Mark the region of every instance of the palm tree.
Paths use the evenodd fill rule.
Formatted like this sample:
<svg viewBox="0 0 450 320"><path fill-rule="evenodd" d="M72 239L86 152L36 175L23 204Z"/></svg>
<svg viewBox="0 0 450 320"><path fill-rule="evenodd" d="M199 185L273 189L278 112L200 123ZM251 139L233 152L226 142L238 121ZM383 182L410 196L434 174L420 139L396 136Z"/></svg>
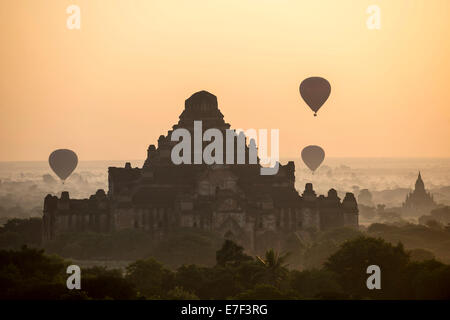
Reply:
<svg viewBox="0 0 450 320"><path fill-rule="evenodd" d="M290 254L291 253L283 253L279 254L272 249L266 251L264 258L257 256L257 261L259 265L263 267L262 273L260 275L263 281L275 286L279 286L280 282L285 278L288 273L287 264L286 262Z"/></svg>

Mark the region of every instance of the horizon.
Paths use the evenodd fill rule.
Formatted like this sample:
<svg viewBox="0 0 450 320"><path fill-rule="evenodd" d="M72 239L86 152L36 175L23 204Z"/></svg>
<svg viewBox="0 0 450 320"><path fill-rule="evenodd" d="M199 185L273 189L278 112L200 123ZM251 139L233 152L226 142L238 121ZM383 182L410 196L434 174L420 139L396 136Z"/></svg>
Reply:
<svg viewBox="0 0 450 320"><path fill-rule="evenodd" d="M401 157L403 156L393 157L375 156L371 157L365 156L327 156L324 161L324 165L327 160L346 159L369 159L404 160L450 160L450 156L424 157ZM83 160L79 159L79 162L108 162L131 161L145 161L145 157L139 159L85 159ZM33 160L0 160L0 163L17 162L43 162L47 163L49 159L35 159ZM280 161L296 158L295 160L301 161L300 154L295 156L280 156Z"/></svg>

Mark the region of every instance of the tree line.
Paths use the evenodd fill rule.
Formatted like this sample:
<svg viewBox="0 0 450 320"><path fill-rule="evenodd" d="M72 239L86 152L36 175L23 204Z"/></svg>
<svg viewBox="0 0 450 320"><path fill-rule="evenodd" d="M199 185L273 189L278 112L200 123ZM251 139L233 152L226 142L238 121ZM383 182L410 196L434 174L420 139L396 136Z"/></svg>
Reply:
<svg viewBox="0 0 450 320"><path fill-rule="evenodd" d="M68 290L66 286L67 273L66 268L72 263L56 255L47 255L43 249L31 248L24 246L19 250L0 250L0 299L174 299L178 300L191 299L400 299L450 299L450 266L432 259L421 261L413 261L401 243L394 245L381 239L364 236L343 242L337 251L329 256L321 268L309 269L289 268L288 261L289 253L280 253L272 249L267 250L262 256L251 256L246 254L243 247L227 239L216 253L215 265L209 266L202 266L194 264L184 264L175 269L167 267L153 258L139 259L129 264L125 270L96 267L81 269L81 290ZM367 274L366 270L369 265L379 265L381 272L381 290L369 290L366 285Z"/></svg>

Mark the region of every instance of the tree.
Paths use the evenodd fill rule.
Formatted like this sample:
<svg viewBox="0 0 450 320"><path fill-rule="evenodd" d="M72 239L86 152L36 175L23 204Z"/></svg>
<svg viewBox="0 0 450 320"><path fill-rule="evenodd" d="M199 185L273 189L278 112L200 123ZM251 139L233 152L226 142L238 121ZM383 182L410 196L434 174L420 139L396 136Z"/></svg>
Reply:
<svg viewBox="0 0 450 320"><path fill-rule="evenodd" d="M361 232L352 228L345 227L343 228L337 228L322 232L319 233L314 241L306 249L303 256L303 266L308 269L322 268L328 257L338 251L342 243L349 240L354 239L362 235Z"/></svg>
<svg viewBox="0 0 450 320"><path fill-rule="evenodd" d="M235 299L240 300L282 300L295 299L296 297L281 291L277 288L271 285L265 284L259 284L254 288L241 293L236 296Z"/></svg>
<svg viewBox="0 0 450 320"><path fill-rule="evenodd" d="M184 265L178 268L176 274L175 278L176 286L183 288L193 293L199 297L204 298L209 298L205 297L204 293L208 286L208 279L210 275L210 270L207 268L191 264L192 265Z"/></svg>
<svg viewBox="0 0 450 320"><path fill-rule="evenodd" d="M429 260L421 262L410 263L404 273L401 299L417 299L450 300L450 266L434 260Z"/></svg>
<svg viewBox="0 0 450 320"><path fill-rule="evenodd" d="M59 299L61 295L67 293L67 289L65 285L66 268L69 263L58 257L45 255L43 250L33 249L23 246L20 251L12 251L0 250L0 286L3 290L0 290L0 299Z"/></svg>
<svg viewBox="0 0 450 320"><path fill-rule="evenodd" d="M445 206L432 210L430 213L431 217L432 217L439 222L443 224L449 224L450 222L450 206Z"/></svg>
<svg viewBox="0 0 450 320"><path fill-rule="evenodd" d="M223 300L236 295L241 291L240 285L236 280L235 272L236 268L230 267L216 266L212 268L207 268L207 273L208 273L206 286L203 289L200 298L205 299L218 299Z"/></svg>
<svg viewBox="0 0 450 320"><path fill-rule="evenodd" d="M149 299L163 299L168 291L174 287L174 276L173 272L165 268L163 265L152 258L144 260L139 260L129 265L126 269L126 279L132 283L138 291L138 295L141 295Z"/></svg>
<svg viewBox="0 0 450 320"><path fill-rule="evenodd" d="M260 265L264 268L260 274L262 282L276 286L280 285L281 281L285 279L288 273L287 264L286 262L289 256L289 253L280 254L276 252L272 249L266 251L264 258L257 256L257 260Z"/></svg>
<svg viewBox="0 0 450 320"><path fill-rule="evenodd" d="M383 240L362 236L353 240L345 242L337 252L330 256L325 264L325 269L334 272L337 276L338 281L344 290L353 296L353 298L361 298L366 297L388 299L394 298L398 296L398 291L402 285L403 273L409 261L409 256L405 251L401 243L395 246ZM367 290L366 281L369 276L366 272L369 265L378 265L381 270L381 282L382 290Z"/></svg>
<svg viewBox="0 0 450 320"><path fill-rule="evenodd" d="M42 236L42 218L30 218L28 219L11 219L6 222L4 226L0 227L0 247L7 249L19 249L22 245L38 246L40 245Z"/></svg>
<svg viewBox="0 0 450 320"><path fill-rule="evenodd" d="M312 269L312 270L299 271L295 270L290 273L289 281L292 289L301 297L310 299L327 297L327 299L337 298L341 299L345 296L342 289L337 280L336 275L332 272L325 270Z"/></svg>
<svg viewBox="0 0 450 320"><path fill-rule="evenodd" d="M429 220L424 224L427 226L432 229L438 230L442 230L443 229L443 225L439 222L435 220L431 219Z"/></svg>
<svg viewBox="0 0 450 320"><path fill-rule="evenodd" d="M252 258L244 253L244 248L238 245L230 240L226 240L223 244L221 249L216 252L216 259L217 265L223 266L230 265L236 266L243 262L252 260Z"/></svg>
<svg viewBox="0 0 450 320"><path fill-rule="evenodd" d="M367 206L373 206L372 194L371 193L368 189L362 189L359 194L358 197L358 203L360 203Z"/></svg>
<svg viewBox="0 0 450 320"><path fill-rule="evenodd" d="M181 287L175 287L175 288L169 291L167 295L167 298L170 300L197 300L199 299L196 295L192 293L187 291Z"/></svg>
<svg viewBox="0 0 450 320"><path fill-rule="evenodd" d="M113 269L109 270L104 267L93 267L88 269L84 269L82 273L82 289L88 297L95 299L104 299L127 300L136 298L134 287L129 280L125 280L120 269Z"/></svg>
<svg viewBox="0 0 450 320"><path fill-rule="evenodd" d="M265 266L258 262L252 260L241 263L238 267L234 268L233 272L234 274L234 278L238 285L241 290L247 290L255 287L261 280L261 275L265 275Z"/></svg>
<svg viewBox="0 0 450 320"><path fill-rule="evenodd" d="M408 251L410 252L409 253L411 262L412 261L417 262L421 262L435 259L435 257L433 253L427 250L419 248Z"/></svg>

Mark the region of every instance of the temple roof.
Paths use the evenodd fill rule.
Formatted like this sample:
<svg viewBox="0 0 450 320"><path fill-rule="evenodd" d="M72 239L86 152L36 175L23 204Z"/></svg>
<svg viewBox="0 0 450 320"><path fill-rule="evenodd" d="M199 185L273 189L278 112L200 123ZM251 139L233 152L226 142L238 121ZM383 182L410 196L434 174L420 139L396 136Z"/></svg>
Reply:
<svg viewBox="0 0 450 320"><path fill-rule="evenodd" d="M186 100L185 101L185 108L179 117L179 121L177 125L173 126L174 130L179 127L189 128L193 125L193 121L202 121L203 129L212 127L220 129L227 129L231 126L223 120L224 117L218 107L217 97L209 92L203 90L195 93Z"/></svg>
<svg viewBox="0 0 450 320"><path fill-rule="evenodd" d="M425 191L424 183L422 179L420 171L419 172L418 177L415 184L415 190L418 191Z"/></svg>
<svg viewBox="0 0 450 320"><path fill-rule="evenodd" d="M218 105L217 98L216 96L208 92L208 91L203 90L193 94L187 99L185 101L185 109L190 110L194 109L195 107L204 105L212 109L217 109Z"/></svg>

